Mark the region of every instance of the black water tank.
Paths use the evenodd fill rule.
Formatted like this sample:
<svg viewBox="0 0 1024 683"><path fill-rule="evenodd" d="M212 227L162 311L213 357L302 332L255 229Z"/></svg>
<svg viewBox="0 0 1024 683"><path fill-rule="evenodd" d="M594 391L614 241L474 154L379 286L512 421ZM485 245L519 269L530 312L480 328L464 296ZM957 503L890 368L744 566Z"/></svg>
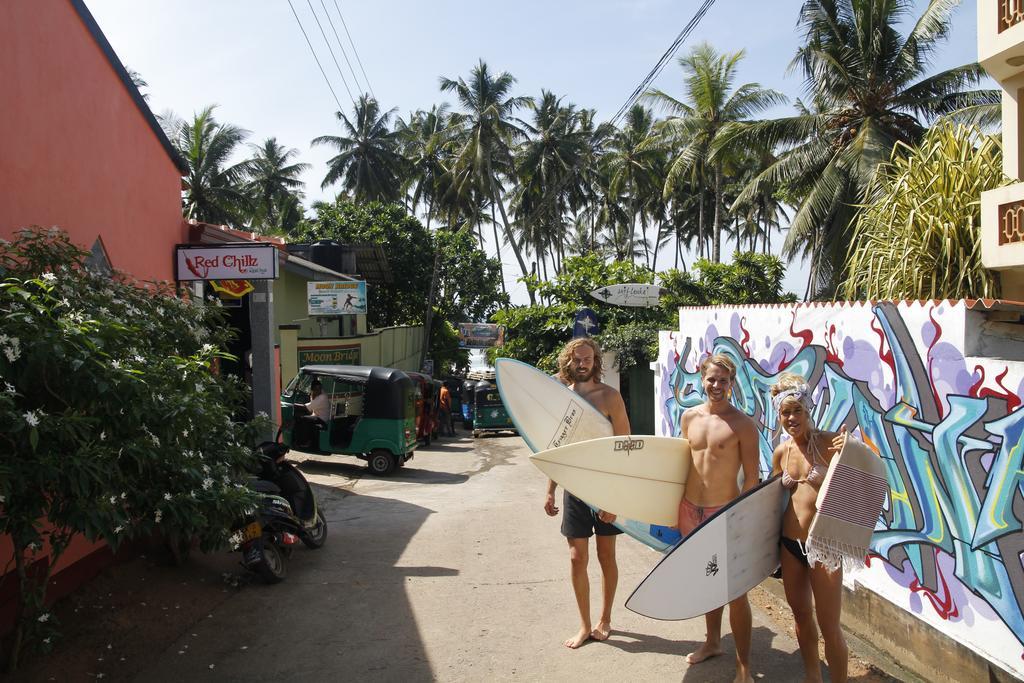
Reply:
<svg viewBox="0 0 1024 683"><path fill-rule="evenodd" d="M344 266L344 256L345 248L339 243L333 240L321 240L312 244L310 248L310 260L317 264L339 273L345 273Z"/></svg>

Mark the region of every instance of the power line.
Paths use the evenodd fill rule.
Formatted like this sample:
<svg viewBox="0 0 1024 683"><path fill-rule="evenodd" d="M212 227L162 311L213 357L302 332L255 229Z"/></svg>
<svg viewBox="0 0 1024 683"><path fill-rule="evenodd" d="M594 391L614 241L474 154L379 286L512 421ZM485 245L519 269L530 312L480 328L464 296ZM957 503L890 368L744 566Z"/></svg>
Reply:
<svg viewBox="0 0 1024 683"><path fill-rule="evenodd" d="M641 82L611 120L613 124L624 115L639 99L650 85L662 71L682 44L715 2L715 0L705 0L701 6L647 75Z"/></svg>
<svg viewBox="0 0 1024 683"><path fill-rule="evenodd" d="M376 100L376 97L359 56L358 51L350 34L343 16L338 5L337 0L333 0L337 12L347 36L363 75L371 94Z"/></svg>
<svg viewBox="0 0 1024 683"><path fill-rule="evenodd" d="M310 0L307 0L307 4L318 26L330 54L335 64L344 86L349 95L350 99L355 107L356 102L345 78L324 30L318 16L313 9Z"/></svg>
<svg viewBox="0 0 1024 683"><path fill-rule="evenodd" d="M704 0L701 6L650 71L630 95L610 121L613 126L639 99L668 63L679 48L700 22L716 0ZM549 203L553 201L573 176L567 172L556 184L554 188L543 197L538 205L525 220L527 226L536 219Z"/></svg>
<svg viewBox="0 0 1024 683"><path fill-rule="evenodd" d="M305 38L311 52L337 105L339 112L343 109L337 96L321 64L301 22L295 10L291 0L288 0L288 3L298 24L301 31Z"/></svg>
<svg viewBox="0 0 1024 683"><path fill-rule="evenodd" d="M345 60L354 81L357 87L362 93L366 92L361 85L348 57L347 53L342 44L339 37L330 15L323 0L319 0L321 5L327 18L340 50Z"/></svg>

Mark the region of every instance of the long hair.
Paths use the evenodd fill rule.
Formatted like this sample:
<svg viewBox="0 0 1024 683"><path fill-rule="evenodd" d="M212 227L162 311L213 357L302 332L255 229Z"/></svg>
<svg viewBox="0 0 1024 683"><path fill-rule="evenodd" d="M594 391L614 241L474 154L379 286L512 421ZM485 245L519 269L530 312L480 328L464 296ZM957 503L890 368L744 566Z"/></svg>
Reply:
<svg viewBox="0 0 1024 683"><path fill-rule="evenodd" d="M574 351L582 346L588 346L594 351L594 359L592 379L599 382L603 376L602 352L597 342L590 338L577 338L568 342L559 355L558 360L559 377L566 385L571 384L575 381L570 368Z"/></svg>

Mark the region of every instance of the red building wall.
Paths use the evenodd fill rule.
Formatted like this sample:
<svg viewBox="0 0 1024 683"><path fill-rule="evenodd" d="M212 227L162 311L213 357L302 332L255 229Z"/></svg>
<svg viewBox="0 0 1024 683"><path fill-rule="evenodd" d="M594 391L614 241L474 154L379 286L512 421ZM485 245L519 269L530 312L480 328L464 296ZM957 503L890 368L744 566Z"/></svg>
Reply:
<svg viewBox="0 0 1024 683"><path fill-rule="evenodd" d="M142 279L173 279L173 246L185 240L180 201L181 174L104 51L105 40L90 33L91 16L81 3L68 0L3 0L0 4L0 162L0 237L9 238L16 229L33 224L63 227L76 243L88 250L100 235L112 266Z"/></svg>
<svg viewBox="0 0 1024 683"><path fill-rule="evenodd" d="M187 227L181 217L181 174L148 109L141 107L116 57L81 0L0 0L0 237L10 239L16 230L29 225L60 226L80 246L88 250L100 236L112 267L144 280L173 280L174 246L187 240ZM54 572L73 566L52 588L51 597L68 591L110 555L104 544L94 544L79 536L61 557ZM0 595L0 634L9 626L13 582L9 581ZM0 537L0 567L9 568L12 550L9 537Z"/></svg>

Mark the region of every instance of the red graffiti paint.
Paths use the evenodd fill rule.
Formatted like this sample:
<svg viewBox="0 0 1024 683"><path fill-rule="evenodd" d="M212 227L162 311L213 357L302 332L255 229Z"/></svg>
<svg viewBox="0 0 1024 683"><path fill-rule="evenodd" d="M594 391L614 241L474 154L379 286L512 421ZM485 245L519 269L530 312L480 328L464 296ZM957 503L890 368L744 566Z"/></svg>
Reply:
<svg viewBox="0 0 1024 683"><path fill-rule="evenodd" d="M935 332L934 336L927 349L928 365L929 384L940 418L944 416L943 405L937 390L935 383L935 378L933 372L933 364L932 351L938 342L942 334L942 328L938 322L933 316L935 305L929 307L928 314L929 320L933 324Z"/></svg>
<svg viewBox="0 0 1024 683"><path fill-rule="evenodd" d="M745 321L745 317L742 317L739 324L741 330L743 334L740 342L741 346L748 357L752 354L748 345L750 339L750 333L744 326Z"/></svg>
<svg viewBox="0 0 1024 683"><path fill-rule="evenodd" d="M840 367L843 367L843 362L838 353L838 349L834 342L834 338L836 331L836 326L832 324L828 328L828 333L826 337L826 347L827 361L834 363Z"/></svg>
<svg viewBox="0 0 1024 683"><path fill-rule="evenodd" d="M891 370L893 377L897 374L893 354L889 348L882 328L877 325L877 320L872 317L871 324L871 329L879 338L879 349L878 353L879 357Z"/></svg>
<svg viewBox="0 0 1024 683"><path fill-rule="evenodd" d="M813 333L809 330L795 330L794 327L796 315L796 311L792 311L792 318L789 333L790 331L791 336L799 338L802 340L802 345L800 350L809 346L813 340Z"/></svg>
<svg viewBox="0 0 1024 683"><path fill-rule="evenodd" d="M914 593L922 593L926 596L938 615L943 619L948 621L951 618L955 618L959 616L958 607L954 602L943 573L936 562L936 571L940 584L940 591L934 592L927 588L921 585L915 576L909 588ZM940 598L940 593L945 596Z"/></svg>
<svg viewBox="0 0 1024 683"><path fill-rule="evenodd" d="M1007 403L1007 411L1011 412L1021 405L1021 399L1014 393L1004 386L1002 381L1008 373L1008 366L1004 366L1004 371L995 378L995 382L1002 392L997 391L983 386L985 381L986 374L983 366L975 365L974 372L980 373L980 378L969 390L969 395L978 398L996 398L1005 399Z"/></svg>

